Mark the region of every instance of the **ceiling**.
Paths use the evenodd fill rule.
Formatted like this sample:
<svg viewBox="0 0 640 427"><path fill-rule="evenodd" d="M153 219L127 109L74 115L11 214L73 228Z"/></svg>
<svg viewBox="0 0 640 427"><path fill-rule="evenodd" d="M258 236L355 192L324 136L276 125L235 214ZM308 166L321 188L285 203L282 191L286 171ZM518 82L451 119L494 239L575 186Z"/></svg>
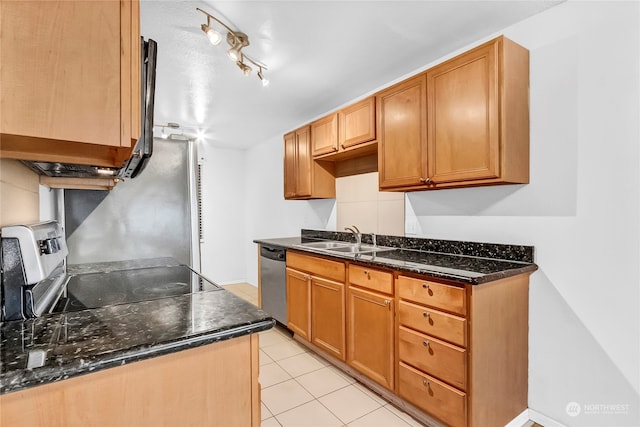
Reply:
<svg viewBox="0 0 640 427"><path fill-rule="evenodd" d="M298 1L184 1L142 0L141 5L141 27L143 36L158 41L158 57L155 108L155 124L178 122L187 135L201 134L206 143L221 147L245 149L282 134L333 110L433 61L559 3L559 1ZM250 76L244 76L240 70L226 55L226 40L217 46L211 45L200 27L207 19L195 7L203 9L222 20L233 29L247 33L251 44L242 51L269 66L264 73L271 83L264 88L254 71Z"/></svg>

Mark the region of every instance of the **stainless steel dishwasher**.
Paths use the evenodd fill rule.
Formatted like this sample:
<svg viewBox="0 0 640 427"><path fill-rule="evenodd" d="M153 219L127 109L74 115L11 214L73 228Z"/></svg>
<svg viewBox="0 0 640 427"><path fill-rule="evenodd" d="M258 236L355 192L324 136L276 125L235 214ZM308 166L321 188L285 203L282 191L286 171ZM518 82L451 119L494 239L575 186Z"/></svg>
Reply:
<svg viewBox="0 0 640 427"><path fill-rule="evenodd" d="M261 244L260 249L260 265L262 309L272 315L276 321L286 327L287 323L286 284L286 249Z"/></svg>

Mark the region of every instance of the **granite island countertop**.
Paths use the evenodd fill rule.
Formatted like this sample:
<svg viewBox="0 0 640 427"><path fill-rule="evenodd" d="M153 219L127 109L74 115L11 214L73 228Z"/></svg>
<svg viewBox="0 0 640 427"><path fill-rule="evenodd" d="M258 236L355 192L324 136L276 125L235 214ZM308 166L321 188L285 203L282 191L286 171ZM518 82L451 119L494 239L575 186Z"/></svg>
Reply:
<svg viewBox="0 0 640 427"><path fill-rule="evenodd" d="M270 315L253 305L223 289L216 289L177 296L56 314L50 314L34 319L0 323L0 394L45 384L100 370L270 329L275 323ZM77 267L76 272L96 272L95 268Z"/></svg>
<svg viewBox="0 0 640 427"><path fill-rule="evenodd" d="M537 265L533 262L534 248L530 246L415 238L396 236L376 236L377 245L392 248L393 250L373 253L353 254L327 251L303 246L304 243L322 240L331 240L353 242L353 235L349 233L317 230L302 230L301 235L296 237L254 239L255 243L286 249L291 249L350 261L374 267L388 268L404 272L411 273L473 285L477 285L537 270ZM372 244L371 234L362 234L362 243Z"/></svg>

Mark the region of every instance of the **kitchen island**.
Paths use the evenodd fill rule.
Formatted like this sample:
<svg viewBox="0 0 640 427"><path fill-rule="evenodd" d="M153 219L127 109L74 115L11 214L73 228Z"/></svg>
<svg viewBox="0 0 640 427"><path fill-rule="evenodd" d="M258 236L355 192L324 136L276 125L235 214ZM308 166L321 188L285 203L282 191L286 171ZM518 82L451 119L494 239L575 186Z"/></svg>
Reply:
<svg viewBox="0 0 640 427"><path fill-rule="evenodd" d="M35 319L5 322L0 325L0 425L59 426L138 426L209 425L213 426L260 425L260 406L258 376L258 332L269 329L275 324L270 315L223 289L216 289L176 296L43 316Z"/></svg>

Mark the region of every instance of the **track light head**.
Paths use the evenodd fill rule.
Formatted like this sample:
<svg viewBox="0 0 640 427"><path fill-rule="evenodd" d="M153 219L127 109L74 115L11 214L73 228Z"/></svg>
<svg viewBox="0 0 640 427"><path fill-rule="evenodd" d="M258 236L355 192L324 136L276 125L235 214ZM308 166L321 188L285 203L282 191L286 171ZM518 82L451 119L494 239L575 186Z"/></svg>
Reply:
<svg viewBox="0 0 640 427"><path fill-rule="evenodd" d="M213 45L217 45L221 42L222 36L216 29L211 26L211 19L227 30L226 40L230 48L226 51L229 58L236 63L246 77L251 74L252 68L245 63L245 61L250 62L259 68L258 76L264 86L268 86L269 82L263 75L263 70L267 69L266 65L243 54L242 49L250 44L248 36L244 33L234 30L214 16L197 7L196 10L207 16L207 24L202 24L201 28Z"/></svg>

